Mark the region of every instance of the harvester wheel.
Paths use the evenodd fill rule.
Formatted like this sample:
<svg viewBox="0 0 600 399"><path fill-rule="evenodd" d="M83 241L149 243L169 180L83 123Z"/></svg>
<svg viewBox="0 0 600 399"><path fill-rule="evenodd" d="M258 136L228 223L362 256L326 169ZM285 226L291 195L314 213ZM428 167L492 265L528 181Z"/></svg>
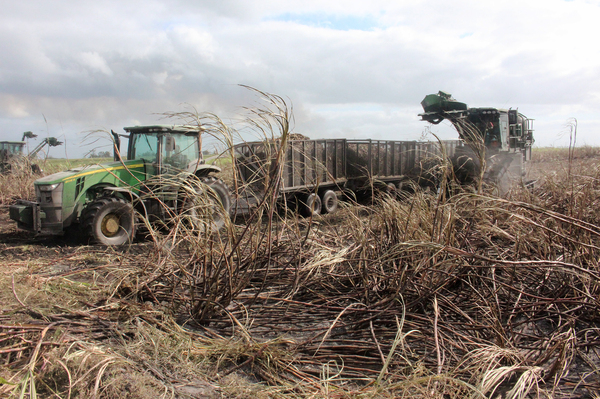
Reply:
<svg viewBox="0 0 600 399"><path fill-rule="evenodd" d="M81 226L84 234L94 242L100 244L117 246L126 244L132 242L135 232L134 211L131 203L117 197L104 196L90 203L83 211L81 217Z"/></svg>
<svg viewBox="0 0 600 399"><path fill-rule="evenodd" d="M315 193L310 193L305 196L302 202L302 212L306 217L315 216L319 215L321 213L322 205L321 198Z"/></svg>
<svg viewBox="0 0 600 399"><path fill-rule="evenodd" d="M484 175L484 181L489 184L495 186L496 194L500 196L505 196L515 182L522 182L522 174L523 168L522 155L519 153L499 153L489 158L486 172Z"/></svg>
<svg viewBox="0 0 600 399"><path fill-rule="evenodd" d="M328 190L323 193L322 200L322 212L325 213L333 213L337 210L338 204L338 199L336 193L332 190Z"/></svg>
<svg viewBox="0 0 600 399"><path fill-rule="evenodd" d="M182 207L183 214L190 223L193 228L204 231L216 232L222 228L225 224L226 219L229 215L231 207L231 199L227 185L221 180L211 176L199 178L201 183L193 188L195 195L193 199L185 193Z"/></svg>

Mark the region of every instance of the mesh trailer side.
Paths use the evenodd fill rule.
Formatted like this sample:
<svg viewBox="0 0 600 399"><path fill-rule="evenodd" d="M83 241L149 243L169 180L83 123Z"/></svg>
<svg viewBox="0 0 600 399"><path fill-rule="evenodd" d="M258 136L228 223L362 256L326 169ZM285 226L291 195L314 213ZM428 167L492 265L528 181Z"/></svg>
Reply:
<svg viewBox="0 0 600 399"><path fill-rule="evenodd" d="M427 159L436 155L439 151L439 145L435 143L412 141L355 140L348 140L346 157L348 162L347 169L349 178L378 178L397 179L415 174L422 162Z"/></svg>
<svg viewBox="0 0 600 399"><path fill-rule="evenodd" d="M304 190L310 190L320 186L329 185L336 185L343 184L346 178L345 163L345 139L320 139L318 140L295 140L290 142L286 153L286 157L283 172L283 191L290 192Z"/></svg>
<svg viewBox="0 0 600 399"><path fill-rule="evenodd" d="M283 163L280 189L284 192L309 191L317 187L328 186L342 186L348 180L363 180L371 178L389 180L417 177L429 166L438 162L443 153L450 159L458 148L464 146L460 140L452 140L437 142L333 139L319 139L317 140L291 140L286 150ZM275 175L275 161L279 150L280 142L274 142L251 142L239 144L235 146L239 176L243 185L252 189L254 193L263 192L267 181Z"/></svg>
<svg viewBox="0 0 600 399"><path fill-rule="evenodd" d="M346 139L323 139L321 140L292 140L288 142L281 170L281 184L280 189L284 192L310 190L323 185L343 185L346 177L345 146ZM236 163L241 184L252 189L256 193L263 192L269 179L273 178L276 171L276 160L280 145L279 141L273 142L249 142L235 145Z"/></svg>

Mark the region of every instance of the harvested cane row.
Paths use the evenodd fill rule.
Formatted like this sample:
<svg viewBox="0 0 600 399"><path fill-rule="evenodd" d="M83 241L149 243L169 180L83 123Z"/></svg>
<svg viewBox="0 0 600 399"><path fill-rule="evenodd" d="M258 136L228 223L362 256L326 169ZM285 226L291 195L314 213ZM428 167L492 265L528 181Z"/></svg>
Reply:
<svg viewBox="0 0 600 399"><path fill-rule="evenodd" d="M349 204L331 216L301 219L276 209L279 159L270 164L264 198L243 224L228 224L223 234L199 234L187 220L170 222L168 231L150 232L153 244L116 256L120 259L97 271L110 286L107 295L83 312L37 313L19 301L30 320L24 323L2 323L3 361L23 395L42 391L49 397L114 397L133 393L138 386L149 388L144 397L204 397L203 389L215 383L223 394L229 377L242 376L269 386L269 397L497 397L525 398L529 393L547 397L590 396L600 391L600 266L600 213L600 168L567 171L536 185L535 189L515 191L507 200L484 194L480 184L475 191L450 186L435 193L416 188L400 198L386 197L369 205ZM262 127L254 123L267 137L279 128L283 146L289 133L288 110L280 108L275 114L257 112L261 120L270 114L275 123ZM47 384L41 391L31 385L33 380ZM2 392L15 392L6 383Z"/></svg>
<svg viewBox="0 0 600 399"><path fill-rule="evenodd" d="M135 274L141 284L137 294L164 304L171 304L187 326L214 337L240 337L254 347L252 354L238 359L237 366L275 385L283 381L322 381L324 370L335 375L341 385L348 381L372 382L384 376L388 382L402 381L422 367L436 375L450 375L486 393L521 381L526 390L600 389L599 364L599 242L600 229L585 220L522 199L532 193L521 193L519 200L507 200L466 192L446 200L422 191L402 201L388 197L372 207L350 206L334 218L309 221L272 217L244 228L253 232L237 240L220 239L202 247L196 245L189 256L161 256L158 269L145 266L145 275Z"/></svg>

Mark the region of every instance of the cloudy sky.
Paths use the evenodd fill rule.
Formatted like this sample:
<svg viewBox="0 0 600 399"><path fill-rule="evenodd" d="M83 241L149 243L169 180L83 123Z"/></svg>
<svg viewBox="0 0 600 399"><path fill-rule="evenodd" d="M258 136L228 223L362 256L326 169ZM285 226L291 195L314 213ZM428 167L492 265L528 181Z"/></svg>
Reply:
<svg viewBox="0 0 600 399"><path fill-rule="evenodd" d="M536 146L567 146L570 141L565 126L572 117L578 120L577 143L600 146L600 0L461 0L343 0L221 0L121 1L0 0L0 140L20 140L22 132L30 130L42 137L57 136L68 144L49 153L54 156L79 157L100 144L86 144L84 132L97 129L122 131L123 126L162 123L160 113L186 111L191 106L234 121L241 108L256 103L256 98L239 83L284 97L294 108L296 132L315 138L359 138L415 140L420 138L428 124L419 120L420 102L425 95L443 90L472 106L513 107L535 120ZM431 129L445 138L456 137L447 124Z"/></svg>

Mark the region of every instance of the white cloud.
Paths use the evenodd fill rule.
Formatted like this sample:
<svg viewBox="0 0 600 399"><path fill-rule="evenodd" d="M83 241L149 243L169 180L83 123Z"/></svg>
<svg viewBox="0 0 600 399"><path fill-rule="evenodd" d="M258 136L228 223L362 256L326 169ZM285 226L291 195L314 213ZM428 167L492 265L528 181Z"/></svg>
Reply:
<svg viewBox="0 0 600 399"><path fill-rule="evenodd" d="M163 85L166 83L165 82L169 76L168 72L164 71L162 72L153 74L153 81L158 85Z"/></svg>
<svg viewBox="0 0 600 399"><path fill-rule="evenodd" d="M105 59L96 52L85 52L80 54L79 59L82 65L83 66L88 68L95 72L99 72L104 74L108 76L113 76L113 72L107 63Z"/></svg>
<svg viewBox="0 0 600 399"><path fill-rule="evenodd" d="M209 32L195 27L185 26L175 26L168 36L171 40L171 44L175 53L182 59L198 57L202 62L212 62L214 59L214 55L217 45Z"/></svg>
<svg viewBox="0 0 600 399"><path fill-rule="evenodd" d="M79 139L73 133L98 127L115 128L134 123L155 123L160 119L155 113L179 110L187 103L203 111L234 114L237 107L253 104L251 94L235 85L242 83L288 98L294 105L297 128L310 137L371 136L417 140L426 125L418 120L419 103L426 94L446 90L473 106L519 107L522 112L536 119L537 143L556 144L556 137L567 117L579 117L581 135L589 143L600 142L600 123L593 113L600 108L600 54L594 49L600 10L598 1L560 1L506 0L502 2L423 0L324 1L316 0L195 1L77 1L32 1L4 3L0 23L0 104L0 123L8 128L0 132L1 139L15 138L13 131L57 129L74 143Z"/></svg>
<svg viewBox="0 0 600 399"><path fill-rule="evenodd" d="M27 102L21 98L12 95L0 94L0 108L2 108L6 114L7 117L17 119L29 117L30 115L27 109L28 109Z"/></svg>

